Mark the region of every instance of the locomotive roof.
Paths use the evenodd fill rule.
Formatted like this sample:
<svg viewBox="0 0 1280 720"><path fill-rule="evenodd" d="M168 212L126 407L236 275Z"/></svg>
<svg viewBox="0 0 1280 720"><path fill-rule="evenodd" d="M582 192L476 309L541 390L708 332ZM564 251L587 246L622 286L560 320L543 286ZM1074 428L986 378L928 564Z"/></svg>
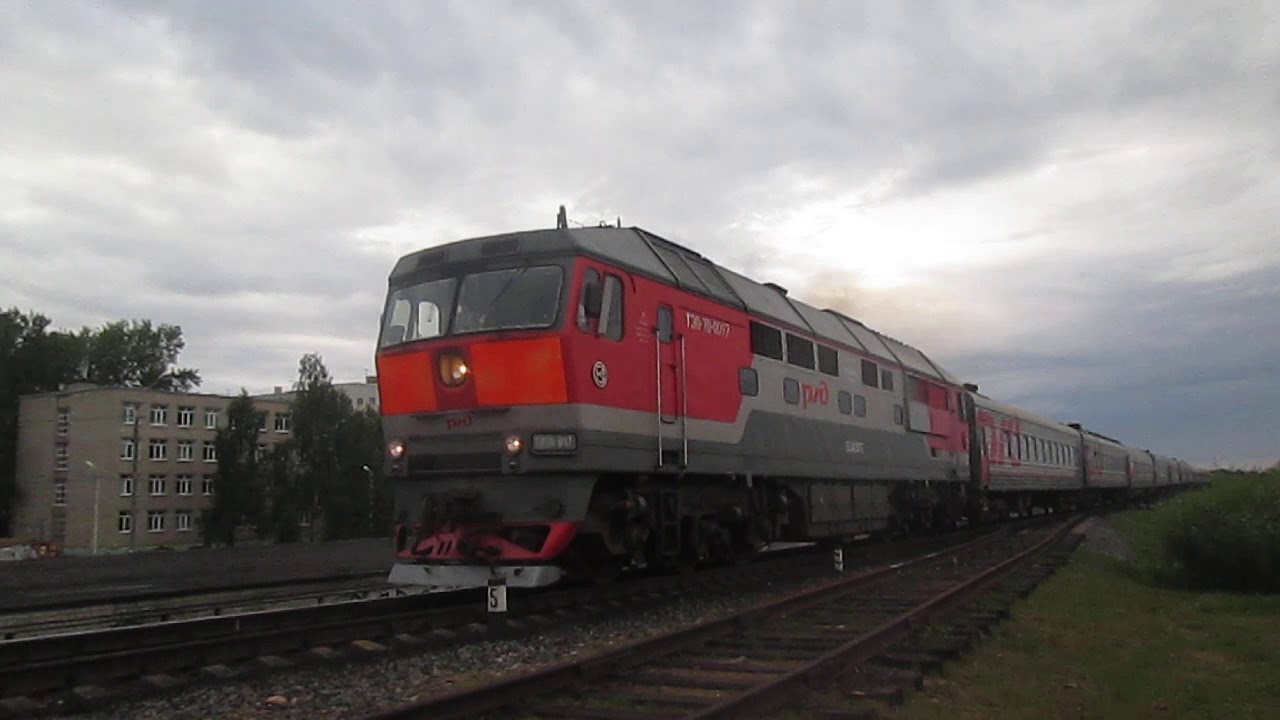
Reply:
<svg viewBox="0 0 1280 720"><path fill-rule="evenodd" d="M622 266L765 318L837 342L859 348L873 356L896 361L920 375L957 384L961 382L915 347L877 332L857 320L831 309L819 309L789 297L785 290L773 284L762 284L712 262L701 254L638 227L589 227L548 229L499 234L456 241L406 255L397 262L390 275L390 281L406 278L424 267L446 263L467 263L513 255L527 257L584 254Z"/></svg>

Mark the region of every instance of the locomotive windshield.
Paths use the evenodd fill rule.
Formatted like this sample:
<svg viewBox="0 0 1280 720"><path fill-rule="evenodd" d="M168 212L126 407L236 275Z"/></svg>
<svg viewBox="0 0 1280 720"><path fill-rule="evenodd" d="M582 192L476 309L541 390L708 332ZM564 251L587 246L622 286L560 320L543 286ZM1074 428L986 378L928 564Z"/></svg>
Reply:
<svg viewBox="0 0 1280 720"><path fill-rule="evenodd" d="M431 281L394 290L388 297L380 346L387 346L446 335L488 331L551 327L557 316L563 280L563 270L557 266L528 266L520 268L497 270Z"/></svg>

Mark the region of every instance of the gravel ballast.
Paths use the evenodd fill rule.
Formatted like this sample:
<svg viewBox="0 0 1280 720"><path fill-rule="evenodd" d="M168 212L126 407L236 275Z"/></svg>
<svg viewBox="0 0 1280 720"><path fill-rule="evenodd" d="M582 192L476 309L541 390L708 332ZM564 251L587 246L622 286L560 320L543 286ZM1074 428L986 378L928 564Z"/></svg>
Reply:
<svg viewBox="0 0 1280 720"><path fill-rule="evenodd" d="M533 632L512 640L469 642L451 648L402 653L389 657L300 667L211 684L200 682L162 696L122 703L97 712L62 716L79 720L251 718L349 718L510 674L520 674L585 654L594 654L637 639L726 615L832 579L828 576L806 580L778 583L757 591L716 596L699 595L637 610L619 610L610 617L584 621Z"/></svg>

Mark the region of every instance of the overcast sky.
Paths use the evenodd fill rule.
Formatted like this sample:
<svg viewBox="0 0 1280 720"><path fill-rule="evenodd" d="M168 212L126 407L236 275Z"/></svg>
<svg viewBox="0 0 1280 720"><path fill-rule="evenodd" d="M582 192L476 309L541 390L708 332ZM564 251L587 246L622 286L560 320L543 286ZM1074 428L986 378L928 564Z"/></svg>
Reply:
<svg viewBox="0 0 1280 720"><path fill-rule="evenodd" d="M370 368L386 276L399 254L467 236L552 226L559 203L581 224L620 219L686 244L738 272L786 286L799 299L838 307L921 349L992 396L1199 464L1280 461L1280 6L1274 2L782 2L298 2L49 2L0 0L0 305L40 311L67 329L128 317L180 324L188 343L182 361L203 371L205 391L264 391L293 382L301 354L318 351L338 380L355 380Z"/></svg>

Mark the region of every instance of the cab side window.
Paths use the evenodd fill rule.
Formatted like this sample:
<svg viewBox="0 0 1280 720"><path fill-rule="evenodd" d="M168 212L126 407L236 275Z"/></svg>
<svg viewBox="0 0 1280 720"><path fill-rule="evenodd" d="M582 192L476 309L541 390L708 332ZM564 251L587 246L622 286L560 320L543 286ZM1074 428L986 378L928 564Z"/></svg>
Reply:
<svg viewBox="0 0 1280 720"><path fill-rule="evenodd" d="M589 268L584 271L580 299L577 311L577 325L582 331L594 334L597 324L597 316L592 307L594 297L600 293L600 276L595 269Z"/></svg>
<svg viewBox="0 0 1280 720"><path fill-rule="evenodd" d="M623 307L624 303L622 282L620 278L614 275L606 275L604 282L598 333L612 340L619 341L623 338L623 324L624 320Z"/></svg>

